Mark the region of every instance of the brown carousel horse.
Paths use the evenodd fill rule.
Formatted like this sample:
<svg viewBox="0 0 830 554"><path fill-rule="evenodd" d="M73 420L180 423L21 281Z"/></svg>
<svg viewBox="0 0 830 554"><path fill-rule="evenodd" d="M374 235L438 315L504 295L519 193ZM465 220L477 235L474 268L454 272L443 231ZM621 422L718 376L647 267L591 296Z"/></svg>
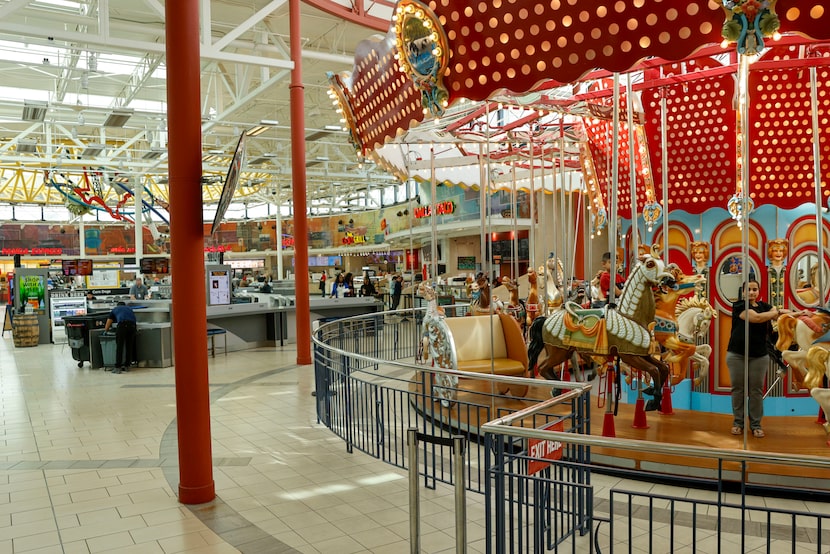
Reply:
<svg viewBox="0 0 830 554"><path fill-rule="evenodd" d="M505 312L512 316L518 323L524 335L526 324L526 310L524 302L519 297L519 286L518 281L514 280L507 276L501 278L501 284L506 288L510 295L510 299L505 306Z"/></svg>
<svg viewBox="0 0 830 554"><path fill-rule="evenodd" d="M470 304L470 311L471 315L486 315L491 313L491 297L490 284L488 278L482 274L477 279L475 282L475 286L477 287L478 295L474 297Z"/></svg>
<svg viewBox="0 0 830 554"><path fill-rule="evenodd" d="M538 273L529 267L528 272L529 292L525 303L526 313L526 329L529 329L535 319L540 313L540 301L538 291Z"/></svg>
<svg viewBox="0 0 830 554"><path fill-rule="evenodd" d="M694 287L705 281L705 276L699 274L687 275L675 264L671 264L665 269L672 277L670 282L661 284L655 288L655 326L653 331L654 339L667 350L663 355L663 361L672 365L672 384L675 385L686 378L688 361L695 361L699 367L698 376L693 380L696 387L708 372L711 346L707 344L696 345L696 338L708 331L710 320L716 316L714 309L704 300L699 299L693 300L684 298L682 303L678 306L681 295L690 293Z"/></svg>
<svg viewBox="0 0 830 554"><path fill-rule="evenodd" d="M672 276L665 272L663 261L646 254L631 273L615 307L610 305L600 309L583 309L577 304L569 302L546 318L539 317L534 321L530 333L531 339L528 352L529 368L535 365L542 350L546 352L546 358L539 366L539 373L547 379L554 379L554 368L570 358L573 353L609 358L615 356L636 370L643 371L652 378L654 399L648 402L646 409L657 409L662 399L662 387L670 375L669 367L661 360L650 355L651 335L648 325L653 325L655 313L655 301L652 287Z"/></svg>
<svg viewBox="0 0 830 554"><path fill-rule="evenodd" d="M783 314L777 319L778 339L775 346L777 350L781 351L783 359L793 369L791 386L794 391L804 388L804 375L806 368L807 355L810 348L830 330L830 311L821 309L808 314ZM799 350L795 351L788 350L793 341L799 346Z"/></svg>

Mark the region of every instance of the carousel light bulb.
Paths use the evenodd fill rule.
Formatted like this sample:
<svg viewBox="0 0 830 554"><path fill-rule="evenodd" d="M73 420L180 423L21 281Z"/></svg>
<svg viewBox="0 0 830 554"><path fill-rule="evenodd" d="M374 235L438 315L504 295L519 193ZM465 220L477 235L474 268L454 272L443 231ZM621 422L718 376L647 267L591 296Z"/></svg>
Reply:
<svg viewBox="0 0 830 554"><path fill-rule="evenodd" d="M774 41L778 41L781 39L781 35L780 32L777 31L773 33L772 37Z"/></svg>
<svg viewBox="0 0 830 554"><path fill-rule="evenodd" d="M726 49L729 45L729 41L725 39L720 44L723 49Z"/></svg>

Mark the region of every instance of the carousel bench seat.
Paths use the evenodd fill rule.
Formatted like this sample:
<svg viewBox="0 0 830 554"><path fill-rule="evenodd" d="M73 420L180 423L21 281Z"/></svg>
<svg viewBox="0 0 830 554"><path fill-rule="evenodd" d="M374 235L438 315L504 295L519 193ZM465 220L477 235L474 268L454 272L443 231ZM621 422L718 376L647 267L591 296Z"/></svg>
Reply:
<svg viewBox="0 0 830 554"><path fill-rule="evenodd" d="M450 330L455 348L458 370L462 371L524 377L527 376L528 357L521 330L515 319L506 314L495 314L492 318L488 315L456 317L449 317L445 319ZM514 396L525 396L528 387L500 383L498 389L500 394L505 394L510 390Z"/></svg>

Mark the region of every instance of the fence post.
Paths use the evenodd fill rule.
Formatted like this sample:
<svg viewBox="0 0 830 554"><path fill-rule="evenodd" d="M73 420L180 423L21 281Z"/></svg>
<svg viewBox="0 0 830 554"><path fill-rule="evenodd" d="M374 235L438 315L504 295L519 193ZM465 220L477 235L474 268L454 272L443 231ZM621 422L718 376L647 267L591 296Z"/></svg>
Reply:
<svg viewBox="0 0 830 554"><path fill-rule="evenodd" d="M409 469L409 502L410 524L410 553L415 554L420 554L420 516L419 493L419 483L417 435L417 428L408 428L407 433L408 461Z"/></svg>
<svg viewBox="0 0 830 554"><path fill-rule="evenodd" d="M453 440L454 461L455 503L456 543L456 553L467 553L466 521L466 493L464 464L465 444L463 435L454 435Z"/></svg>

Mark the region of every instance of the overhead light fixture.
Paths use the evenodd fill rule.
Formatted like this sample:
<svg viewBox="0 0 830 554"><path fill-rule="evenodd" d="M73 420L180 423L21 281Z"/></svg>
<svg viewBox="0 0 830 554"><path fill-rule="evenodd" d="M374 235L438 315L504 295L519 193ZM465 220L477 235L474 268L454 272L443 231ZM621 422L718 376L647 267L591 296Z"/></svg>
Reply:
<svg viewBox="0 0 830 554"><path fill-rule="evenodd" d="M260 125L267 126L275 126L279 125L279 121L275 120L264 119L260 121Z"/></svg>
<svg viewBox="0 0 830 554"><path fill-rule="evenodd" d="M307 161L306 166L306 167L310 167L325 162L329 161L329 158L324 156L317 156L315 159Z"/></svg>
<svg viewBox="0 0 830 554"><path fill-rule="evenodd" d="M48 103L41 101L24 101L24 107L22 115L22 121L35 121L40 122L44 121L48 108Z"/></svg>
<svg viewBox="0 0 830 554"><path fill-rule="evenodd" d="M114 109L107 117L103 124L104 127L123 127L133 114L135 110L131 109Z"/></svg>
<svg viewBox="0 0 830 554"><path fill-rule="evenodd" d="M268 130L271 126L263 125L257 125L245 131L246 136L251 137L257 136L263 133Z"/></svg>
<svg viewBox="0 0 830 554"><path fill-rule="evenodd" d="M88 144L81 154L81 157L86 157L91 158L98 157L103 151L107 146L103 144Z"/></svg>
<svg viewBox="0 0 830 554"><path fill-rule="evenodd" d="M250 165L258 165L272 162L276 155L272 153L265 153L260 156L255 158L247 163Z"/></svg>
<svg viewBox="0 0 830 554"><path fill-rule="evenodd" d="M22 141L17 144L16 151L19 154L33 154L37 153L37 141Z"/></svg>
<svg viewBox="0 0 830 554"><path fill-rule="evenodd" d="M341 132L342 128L338 125L325 125L322 130L318 130L306 136L305 139L308 141L312 141L317 140L332 133L337 132Z"/></svg>
<svg viewBox="0 0 830 554"><path fill-rule="evenodd" d="M142 159L149 160L153 159L157 159L163 156L167 152L162 149L152 149L142 154Z"/></svg>

